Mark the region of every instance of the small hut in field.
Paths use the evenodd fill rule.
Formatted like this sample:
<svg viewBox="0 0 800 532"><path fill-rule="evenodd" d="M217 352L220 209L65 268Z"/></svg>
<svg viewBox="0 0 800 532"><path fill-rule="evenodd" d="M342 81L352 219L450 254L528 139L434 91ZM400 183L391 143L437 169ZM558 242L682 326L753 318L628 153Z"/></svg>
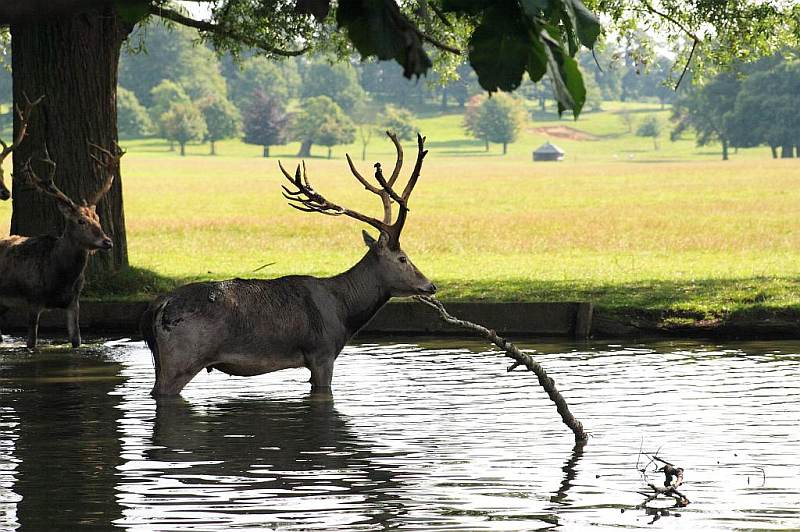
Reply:
<svg viewBox="0 0 800 532"><path fill-rule="evenodd" d="M565 155L565 152L550 142L545 142L545 143L533 151L533 161L562 161Z"/></svg>

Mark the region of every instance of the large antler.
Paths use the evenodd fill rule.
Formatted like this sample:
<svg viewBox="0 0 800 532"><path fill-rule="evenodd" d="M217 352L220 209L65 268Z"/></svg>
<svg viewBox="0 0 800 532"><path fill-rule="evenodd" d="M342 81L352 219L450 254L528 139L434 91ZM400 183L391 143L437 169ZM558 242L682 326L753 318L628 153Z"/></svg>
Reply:
<svg viewBox="0 0 800 532"><path fill-rule="evenodd" d="M126 152L120 148L116 142L113 142L110 150L89 142L88 145L90 150L89 154L92 159L99 170L107 174L102 187L86 202L90 205L96 205L110 189L113 183L115 176L120 176L120 161ZM92 154L91 149L97 150L98 154Z"/></svg>
<svg viewBox="0 0 800 532"><path fill-rule="evenodd" d="M289 200L292 207L305 212L317 212L332 216L344 215L366 223L379 230L388 240L390 247L399 248L399 237L405 223L408 207L408 200L418 180L424 158L428 152L424 148L425 137L418 134L418 150L416 164L402 194L398 194L393 188L402 167L403 159L403 150L395 134L386 131L395 146L397 153L397 157L394 169L388 181L383 175L380 162L375 164L375 178L379 186L370 183L359 173L348 153L346 157L351 171L356 179L368 190L381 198L384 211L383 221L343 207L329 201L313 189L306 175L305 165L298 165L294 177L278 162L284 175L298 190L292 190L283 185L285 197ZM393 203L400 205L397 220L392 224L392 213L391 208Z"/></svg>
<svg viewBox="0 0 800 532"><path fill-rule="evenodd" d="M33 171L30 159L24 164L24 171L34 186L41 192L49 195L56 199L59 204L72 210L77 210L76 204L56 186L53 180L56 170L56 164L50 157L46 144L44 145L44 158L39 159L49 167L48 176L44 179L41 178Z"/></svg>
<svg viewBox="0 0 800 532"><path fill-rule="evenodd" d="M16 111L20 119L18 131L11 144L7 144L4 140L0 139L0 146L2 146L0 153L0 199L4 200L9 198L10 194L5 184L4 179L3 162L19 145L25 137L31 113L34 107L40 103L45 96L41 96L32 102L27 95L23 94L25 101L23 107L16 105Z"/></svg>

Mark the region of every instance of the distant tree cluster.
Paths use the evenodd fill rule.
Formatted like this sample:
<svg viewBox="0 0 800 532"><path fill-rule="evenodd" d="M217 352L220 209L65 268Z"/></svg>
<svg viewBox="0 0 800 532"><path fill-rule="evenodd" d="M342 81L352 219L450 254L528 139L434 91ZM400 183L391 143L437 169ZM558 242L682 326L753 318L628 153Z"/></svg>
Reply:
<svg viewBox="0 0 800 532"><path fill-rule="evenodd" d="M776 56L742 67L740 72L727 72L718 75L696 90L683 95L676 103L673 109L673 119L675 126L671 135L674 140L687 128L696 131L698 145L706 145L712 142L719 142L722 147L722 158L727 161L730 148L751 147L766 145L770 148L773 158L785 158L800 157L800 119L796 112L800 102L800 62Z"/></svg>
<svg viewBox="0 0 800 532"><path fill-rule="evenodd" d="M484 141L487 152L491 142L502 144L504 156L507 152L507 145L516 140L524 119L521 107L514 97L506 94L498 93L489 98L478 96L474 97L468 102L464 120L464 127L471 136Z"/></svg>

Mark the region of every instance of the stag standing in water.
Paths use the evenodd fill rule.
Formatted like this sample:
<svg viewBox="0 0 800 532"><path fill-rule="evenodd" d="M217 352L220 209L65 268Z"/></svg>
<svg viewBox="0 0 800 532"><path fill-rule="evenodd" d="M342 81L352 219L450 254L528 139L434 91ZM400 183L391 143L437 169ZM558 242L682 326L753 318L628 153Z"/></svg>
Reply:
<svg viewBox="0 0 800 532"><path fill-rule="evenodd" d="M54 198L65 220L65 228L60 237L46 235L33 237L13 236L0 240L0 315L12 307L19 307L28 311L28 328L27 347L34 348L37 344L39 316L44 309L62 308L67 310L67 326L72 347L78 347L81 342L79 326L79 298L84 282L84 273L89 254L101 249L106 250L111 249L113 241L103 232L95 206L110 188L115 175L119 170L119 160L124 153L115 146L113 152L91 144L89 148L98 151L90 156L107 174L104 185L92 198L78 205L57 188L53 180L57 164L51 160L45 146L45 158L41 160L50 167L47 179L40 179L32 169L29 160L23 171L38 190Z"/></svg>
<svg viewBox="0 0 800 532"><path fill-rule="evenodd" d="M155 364L155 384L151 393L155 396L179 394L189 381L204 368L216 369L230 375L252 376L288 368L307 367L311 373L312 391L330 391L334 362L346 343L391 297L433 294L437 288L411 262L400 247L400 237L408 212L408 200L418 179L425 155L424 138L419 135L416 164L401 195L393 188L402 168L403 154L399 141L387 131L397 150L396 164L390 178L385 180L378 163L375 176L379 186L371 184L359 174L348 155L347 159L352 173L366 189L381 198L384 218L380 220L331 203L314 189L299 165L293 178L281 165L281 170L294 188L283 187L291 206L302 211L351 217L376 228L381 236L376 240L363 231L364 241L369 249L364 257L348 271L332 277L290 276L268 280L232 280L189 284L152 302L142 318L142 333L153 355ZM392 224L392 203L399 207L397 218Z"/></svg>

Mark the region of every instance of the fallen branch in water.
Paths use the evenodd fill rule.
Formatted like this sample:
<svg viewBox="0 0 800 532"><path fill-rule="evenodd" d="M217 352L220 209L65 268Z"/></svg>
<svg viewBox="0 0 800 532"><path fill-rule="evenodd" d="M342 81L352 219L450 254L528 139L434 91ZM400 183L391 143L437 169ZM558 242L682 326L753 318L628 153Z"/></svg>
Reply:
<svg viewBox="0 0 800 532"><path fill-rule="evenodd" d="M665 478L663 486L658 486L652 483L646 483L653 492L639 492L647 498L639 507L643 508L650 502L662 495L675 498L675 507L686 507L690 502L686 496L677 489L683 484L684 478L684 469L653 455L650 462L655 461L664 465L655 472L664 472Z"/></svg>
<svg viewBox="0 0 800 532"><path fill-rule="evenodd" d="M474 323L456 318L449 314L440 301L432 297L424 296L416 296L416 299L436 310L444 321L455 326L472 331L487 339L505 351L506 356L516 360L507 370L511 371L522 364L529 370L535 373L541 386L545 389L549 397L555 404L563 422L572 430L576 442L585 442L590 437L583 427L582 423L573 416L565 400L556 387L554 380L550 378L540 364L530 356L520 351L513 343L498 335L495 331Z"/></svg>

